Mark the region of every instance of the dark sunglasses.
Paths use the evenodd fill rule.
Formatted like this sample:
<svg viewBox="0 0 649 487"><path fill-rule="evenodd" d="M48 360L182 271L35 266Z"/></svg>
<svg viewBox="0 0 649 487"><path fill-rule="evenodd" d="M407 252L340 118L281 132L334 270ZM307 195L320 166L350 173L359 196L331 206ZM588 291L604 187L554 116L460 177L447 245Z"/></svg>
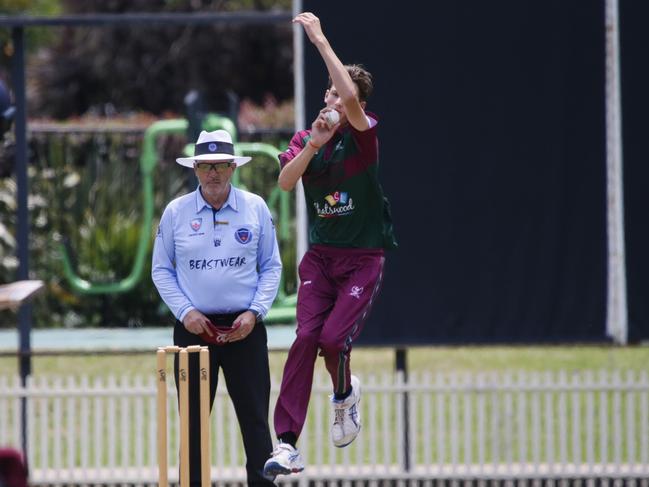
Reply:
<svg viewBox="0 0 649 487"><path fill-rule="evenodd" d="M206 173L212 169L218 173L224 172L235 164L230 162L221 163L195 162L195 167L198 171Z"/></svg>

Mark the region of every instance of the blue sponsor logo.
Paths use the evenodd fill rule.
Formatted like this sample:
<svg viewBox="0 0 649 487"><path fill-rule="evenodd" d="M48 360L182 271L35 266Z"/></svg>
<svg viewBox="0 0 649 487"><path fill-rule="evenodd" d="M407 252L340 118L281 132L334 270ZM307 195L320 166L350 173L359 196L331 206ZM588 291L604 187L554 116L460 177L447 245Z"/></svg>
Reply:
<svg viewBox="0 0 649 487"><path fill-rule="evenodd" d="M238 242L242 244L246 244L249 243L252 239L252 232L248 229L244 227L244 228L237 229L235 232L235 238Z"/></svg>
<svg viewBox="0 0 649 487"><path fill-rule="evenodd" d="M227 258L207 259L189 259L189 270L213 270L232 267L241 267L246 265L246 257L225 257Z"/></svg>

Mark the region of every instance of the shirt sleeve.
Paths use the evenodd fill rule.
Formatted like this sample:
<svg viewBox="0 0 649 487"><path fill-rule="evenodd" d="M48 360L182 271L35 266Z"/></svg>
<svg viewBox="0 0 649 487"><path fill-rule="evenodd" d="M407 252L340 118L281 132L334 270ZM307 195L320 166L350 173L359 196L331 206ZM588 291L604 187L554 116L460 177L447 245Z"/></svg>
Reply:
<svg viewBox="0 0 649 487"><path fill-rule="evenodd" d="M289 162L293 159L301 152L304 147L304 143L305 137L310 136L310 132L305 130L296 133L292 138L286 150L278 155L281 168L282 168Z"/></svg>
<svg viewBox="0 0 649 487"><path fill-rule="evenodd" d="M179 287L177 277L175 262L175 246L173 230L173 222L172 211L168 206L162 215L154 243L152 261L152 279L162 299L177 319L182 322L187 313L194 308L191 302Z"/></svg>
<svg viewBox="0 0 649 487"><path fill-rule="evenodd" d="M257 252L258 278L258 285L253 299L250 308L260 313L262 317L265 316L271 307L277 294L280 282L282 267L274 223L268 207L263 202L260 206L260 235Z"/></svg>
<svg viewBox="0 0 649 487"><path fill-rule="evenodd" d="M375 115L366 115L369 123L368 129L364 131L358 131L352 127L351 129L353 138L358 149L365 167L378 162L378 150L377 127L378 121Z"/></svg>

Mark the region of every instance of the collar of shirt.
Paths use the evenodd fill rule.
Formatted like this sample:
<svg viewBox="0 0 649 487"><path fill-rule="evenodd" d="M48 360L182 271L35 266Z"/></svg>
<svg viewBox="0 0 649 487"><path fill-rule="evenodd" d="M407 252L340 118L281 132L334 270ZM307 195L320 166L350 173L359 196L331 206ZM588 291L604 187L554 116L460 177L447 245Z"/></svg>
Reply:
<svg viewBox="0 0 649 487"><path fill-rule="evenodd" d="M222 206L220 210L224 209L226 206L230 206L233 210L238 211L237 196L237 190L234 186L230 185L230 191L227 199ZM210 209L213 209L211 205L204 199L200 190L200 185L195 192L196 194L196 213L199 213L206 207Z"/></svg>

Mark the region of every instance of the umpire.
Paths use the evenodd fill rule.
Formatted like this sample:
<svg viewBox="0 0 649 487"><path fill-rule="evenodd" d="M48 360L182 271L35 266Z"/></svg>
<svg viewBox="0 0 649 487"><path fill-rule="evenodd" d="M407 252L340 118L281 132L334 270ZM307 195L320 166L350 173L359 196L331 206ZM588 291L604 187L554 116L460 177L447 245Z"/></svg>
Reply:
<svg viewBox="0 0 649 487"><path fill-rule="evenodd" d="M210 408L213 403L220 367L237 415L247 459L246 465L248 485L275 485L263 475L263 465L272 447L268 422L270 381L266 331L263 320L277 294L281 272L281 264L274 226L269 209L261 197L231 186L231 179L236 168L248 162L250 157L236 157L230 134L222 129L211 132L201 131L195 146L193 157L176 159L179 164L193 168L199 182L197 190L171 201L163 212L154 245L152 267L152 279L161 297L176 318L173 343L178 346L199 345L209 346L211 375ZM190 380L190 484L200 486L200 445L199 384ZM199 377L197 354L190 354L189 377ZM178 384L178 363L176 355L174 370Z"/></svg>

